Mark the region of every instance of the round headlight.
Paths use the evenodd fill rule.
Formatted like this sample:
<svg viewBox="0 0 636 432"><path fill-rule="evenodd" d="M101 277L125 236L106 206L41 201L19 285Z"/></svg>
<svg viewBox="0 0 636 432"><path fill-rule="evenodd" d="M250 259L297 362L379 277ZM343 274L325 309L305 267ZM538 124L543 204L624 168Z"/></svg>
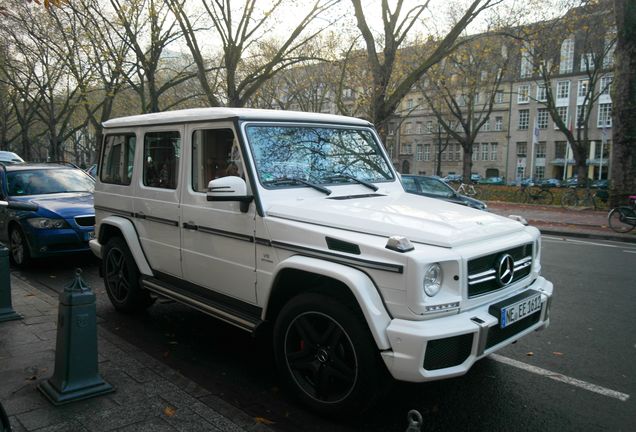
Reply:
<svg viewBox="0 0 636 432"><path fill-rule="evenodd" d="M436 295L440 290L442 282L442 267L436 263L429 266L426 271L424 275L423 285L424 291L427 296L432 297Z"/></svg>

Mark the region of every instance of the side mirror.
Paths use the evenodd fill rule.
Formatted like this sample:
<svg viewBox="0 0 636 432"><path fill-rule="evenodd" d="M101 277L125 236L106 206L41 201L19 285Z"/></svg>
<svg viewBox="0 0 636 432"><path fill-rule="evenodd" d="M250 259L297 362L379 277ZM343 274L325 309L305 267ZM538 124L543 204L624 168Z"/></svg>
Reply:
<svg viewBox="0 0 636 432"><path fill-rule="evenodd" d="M33 211L37 211L39 207L38 205L30 202L12 201L8 201L0 200L0 206L6 207L13 210Z"/></svg>
<svg viewBox="0 0 636 432"><path fill-rule="evenodd" d="M228 176L210 181L208 185L207 201L232 201L242 203L240 208L243 213L248 212L249 205L253 199L253 196L247 194L247 187L246 183L242 178L235 176Z"/></svg>

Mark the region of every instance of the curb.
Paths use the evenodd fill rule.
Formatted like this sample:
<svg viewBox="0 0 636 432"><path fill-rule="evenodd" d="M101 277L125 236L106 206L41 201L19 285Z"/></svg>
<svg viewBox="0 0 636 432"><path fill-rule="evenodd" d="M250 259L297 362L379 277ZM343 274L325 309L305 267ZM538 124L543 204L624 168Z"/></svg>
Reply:
<svg viewBox="0 0 636 432"><path fill-rule="evenodd" d="M542 235L550 235L566 237L586 238L590 239L614 241L618 242L629 243L636 243L636 236L632 237L629 237L611 234L587 232L583 232L569 231L547 228L543 228L539 225L532 225L539 229Z"/></svg>

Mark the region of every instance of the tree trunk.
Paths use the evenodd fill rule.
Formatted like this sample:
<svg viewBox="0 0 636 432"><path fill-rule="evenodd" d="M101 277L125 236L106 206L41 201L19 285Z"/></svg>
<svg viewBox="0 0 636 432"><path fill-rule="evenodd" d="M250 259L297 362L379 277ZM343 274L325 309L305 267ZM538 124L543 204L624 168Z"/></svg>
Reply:
<svg viewBox="0 0 636 432"><path fill-rule="evenodd" d="M613 148L611 154L610 174L611 184L610 206L614 206L624 203L627 195L636 193L636 48L636 2L627 0L615 0L614 4L615 8L617 35L617 41L615 53L615 62L613 92L612 96L613 104Z"/></svg>
<svg viewBox="0 0 636 432"><path fill-rule="evenodd" d="M470 181L472 170L472 144L468 145L464 145L462 142L463 154L463 183L470 183Z"/></svg>

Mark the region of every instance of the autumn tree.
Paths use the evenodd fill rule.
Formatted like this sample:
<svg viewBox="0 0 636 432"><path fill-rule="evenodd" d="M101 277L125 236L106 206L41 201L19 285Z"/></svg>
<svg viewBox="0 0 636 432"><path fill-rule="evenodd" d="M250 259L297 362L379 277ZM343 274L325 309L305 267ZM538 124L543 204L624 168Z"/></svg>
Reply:
<svg viewBox="0 0 636 432"><path fill-rule="evenodd" d="M324 24L317 28L311 27L312 22L327 11L338 0L314 0L294 23L285 23L290 29L280 36L274 31L281 24L279 14L284 9L294 8L295 2L288 0L275 0L263 8L263 3L255 0L245 0L241 2L226 0L201 0L201 6L205 13L194 21L184 0L167 0L180 26L197 68L197 76L207 96L209 105L214 106L225 105L237 107L243 107L268 80L284 69L308 59L302 52L301 48L324 30L328 24ZM214 68L202 53L202 39L212 37L221 43L222 58L219 66L223 68L224 95L219 97L208 84L208 72ZM210 30L206 29L205 22L210 23ZM191 2L187 2L187 6L191 7Z"/></svg>
<svg viewBox="0 0 636 432"><path fill-rule="evenodd" d="M613 24L614 17L608 2L590 2L584 5L570 10L560 18L521 28L519 34L522 41L520 45L520 57L521 75L529 78L539 87L536 93L529 93L525 96L545 107L556 128L563 134L571 149L575 162L579 184L586 184L588 173L587 163L591 142L590 133L597 125L594 115L601 106L602 102L608 103L612 79L613 53L615 48L616 36ZM577 87L570 88L570 81L560 79L565 74L571 73L577 69L585 76L585 80L579 80ZM611 111L597 117L604 127L611 127ZM576 112L570 112L570 95L576 91Z"/></svg>
<svg viewBox="0 0 636 432"><path fill-rule="evenodd" d="M381 0L381 13L383 26L381 39L377 41L370 26L362 0L351 0L354 9L357 25L365 44L371 85L368 117L379 130L382 138L386 137L389 120L404 97L427 71L454 50L461 34L482 12L501 2L497 0L474 0L464 9L462 14L451 26L450 30L438 40L428 53L420 58L407 70L397 70L396 61L399 51L405 44L409 35L429 6L429 1L404 11L404 0L395 1L395 6L392 10L388 0Z"/></svg>
<svg viewBox="0 0 636 432"><path fill-rule="evenodd" d="M461 144L463 151L463 179L469 179L472 172L472 158L474 142L478 134L490 120L497 97L503 94L502 82L508 71L509 59L506 42L501 36L485 34L472 39L459 47L442 61L429 69L424 80L420 80L420 88L430 110L446 134L455 142Z"/></svg>
<svg viewBox="0 0 636 432"><path fill-rule="evenodd" d="M614 103L613 120L613 139L614 145L611 160L611 201L610 205L615 206L624 202L624 196L636 193L636 5L633 1L621 0L614 1L617 36L614 88L612 94L612 99Z"/></svg>

